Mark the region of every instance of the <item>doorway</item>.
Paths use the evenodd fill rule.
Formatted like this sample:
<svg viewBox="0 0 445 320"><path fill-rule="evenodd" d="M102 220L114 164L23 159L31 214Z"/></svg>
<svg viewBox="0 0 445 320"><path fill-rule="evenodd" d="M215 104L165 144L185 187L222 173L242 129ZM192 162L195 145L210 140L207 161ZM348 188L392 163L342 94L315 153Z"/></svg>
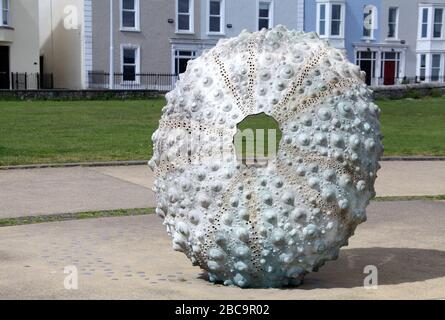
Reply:
<svg viewBox="0 0 445 320"><path fill-rule="evenodd" d="M386 85L394 85L398 76L399 72L400 58L400 53L398 52L382 52L382 68L381 73L383 77L383 84Z"/></svg>
<svg viewBox="0 0 445 320"><path fill-rule="evenodd" d="M9 60L10 62L9 55L9 47L7 46L0 46L0 89L10 89L10 75Z"/></svg>
<svg viewBox="0 0 445 320"><path fill-rule="evenodd" d="M356 57L356 63L360 68L360 69L366 73L366 78L365 80L367 85L371 85L374 83L372 83L375 77L376 54L376 52L370 51L358 51Z"/></svg>

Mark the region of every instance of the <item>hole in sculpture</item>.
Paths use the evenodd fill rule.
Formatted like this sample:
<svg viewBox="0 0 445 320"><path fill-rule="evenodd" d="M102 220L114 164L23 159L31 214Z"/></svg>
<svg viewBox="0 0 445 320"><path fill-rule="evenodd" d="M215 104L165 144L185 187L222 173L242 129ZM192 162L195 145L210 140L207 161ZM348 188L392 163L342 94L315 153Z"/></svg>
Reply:
<svg viewBox="0 0 445 320"><path fill-rule="evenodd" d="M237 161L246 165L247 166L262 166L267 165L268 161L275 158L277 153L282 134L278 124L274 118L263 113L249 116L237 125L237 132L234 138L234 142L236 153Z"/></svg>

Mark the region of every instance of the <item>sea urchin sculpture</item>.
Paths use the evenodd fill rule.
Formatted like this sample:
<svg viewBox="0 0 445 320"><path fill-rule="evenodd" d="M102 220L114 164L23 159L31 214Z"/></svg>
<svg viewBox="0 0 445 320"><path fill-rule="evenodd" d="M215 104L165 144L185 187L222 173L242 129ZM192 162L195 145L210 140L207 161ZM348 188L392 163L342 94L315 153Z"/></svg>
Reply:
<svg viewBox="0 0 445 320"><path fill-rule="evenodd" d="M243 287L274 287L299 284L306 273L316 270L328 260L336 259L341 246L346 245L358 224L366 220L365 209L375 192L373 187L379 165L378 161L383 150L378 119L380 110L372 101L372 94L363 81L364 75L358 67L348 62L341 51L333 48L312 33L295 32L279 26L273 29L252 33L244 32L235 38L220 41L217 46L189 63L186 72L180 78L175 89L167 94L167 101L158 129L153 135L154 155L149 163L156 175L154 190L157 196L157 214L163 218L168 232L172 236L174 249L185 253L195 265L207 270L211 281ZM283 134L276 157L269 160L267 166L248 166L237 160L233 139L239 123L248 116L263 113L276 119Z"/></svg>

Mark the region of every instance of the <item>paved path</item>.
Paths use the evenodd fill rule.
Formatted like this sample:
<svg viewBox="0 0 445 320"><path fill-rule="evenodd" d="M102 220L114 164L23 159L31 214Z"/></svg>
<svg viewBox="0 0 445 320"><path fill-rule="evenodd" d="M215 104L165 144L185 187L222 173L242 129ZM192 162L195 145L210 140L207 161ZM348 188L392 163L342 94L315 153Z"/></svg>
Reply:
<svg viewBox="0 0 445 320"><path fill-rule="evenodd" d="M225 299L445 299L445 239L443 233L445 222L445 201L408 201L404 202L373 202L368 209L368 221L358 227L355 237L351 238L349 247L342 249L339 260L327 263L320 271L309 275L301 287L286 289L243 289L213 285L208 282L198 267L193 267L185 256L172 250L170 243L160 219L153 215L147 216L110 218L50 223L14 227L0 228L0 299L77 299L81 298L96 299ZM74 265L78 268L79 289L71 291L64 289L64 266ZM368 264L378 267L378 289L363 289L364 269Z"/></svg>
<svg viewBox="0 0 445 320"><path fill-rule="evenodd" d="M56 168L0 171L0 217L12 217L100 210L123 209L142 207L155 207L154 196L151 187L153 180L153 176L148 166L121 166L123 167L73 168ZM434 195L445 194L445 161L390 161L383 162L376 185L377 196Z"/></svg>

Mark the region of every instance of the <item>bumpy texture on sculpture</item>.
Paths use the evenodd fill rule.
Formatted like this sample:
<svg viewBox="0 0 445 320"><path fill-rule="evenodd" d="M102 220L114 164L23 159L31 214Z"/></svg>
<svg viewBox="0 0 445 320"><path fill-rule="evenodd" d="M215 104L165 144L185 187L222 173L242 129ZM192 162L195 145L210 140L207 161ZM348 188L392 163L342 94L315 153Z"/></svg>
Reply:
<svg viewBox="0 0 445 320"><path fill-rule="evenodd" d="M153 135L154 155L149 164L156 173L155 191L158 203L157 214L161 216L173 241L174 249L184 252L193 262L209 272L210 281L243 287L274 287L299 284L306 273L316 270L328 260L337 259L340 247L347 244L357 225L366 220L365 208L375 193L373 187L382 151L379 121L379 109L372 101L372 94L364 83L364 75L358 67L348 62L342 52L331 47L314 34L289 31L281 26L253 33L244 32L236 38L220 41L217 46L189 63L176 88L167 95L167 101L158 130ZM237 161L233 141L238 125L245 117L263 112L274 118L278 123L283 134L276 157L265 167L249 167ZM211 152L222 146L225 156L223 162L212 160ZM198 147L187 147L188 141L195 134L201 139ZM186 156L178 151L187 148Z"/></svg>

